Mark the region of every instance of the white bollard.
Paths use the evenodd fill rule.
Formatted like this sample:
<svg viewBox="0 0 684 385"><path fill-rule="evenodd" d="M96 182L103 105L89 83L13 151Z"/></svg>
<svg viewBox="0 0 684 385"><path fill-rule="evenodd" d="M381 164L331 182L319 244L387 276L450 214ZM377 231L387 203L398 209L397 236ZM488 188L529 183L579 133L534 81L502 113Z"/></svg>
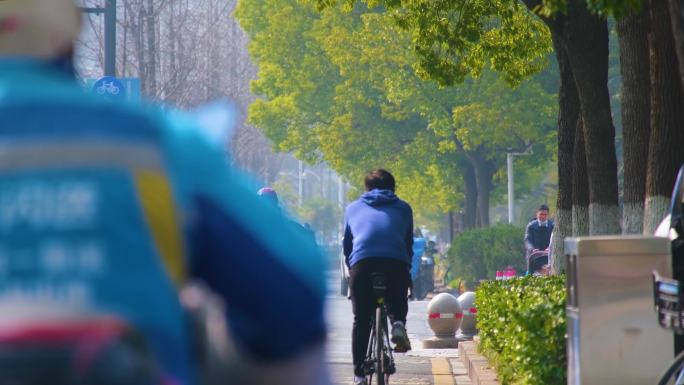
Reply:
<svg viewBox="0 0 684 385"><path fill-rule="evenodd" d="M477 310L474 305L475 297L475 293L470 291L462 294L458 297L458 301L460 304L463 314L463 318L458 332L456 338L460 341L470 341L477 334L476 319Z"/></svg>
<svg viewBox="0 0 684 385"><path fill-rule="evenodd" d="M450 294L446 293L440 293L433 298L428 304L428 324L436 336L423 341L423 348L430 349L458 348L458 341L454 336L459 327L463 315L460 304L457 298Z"/></svg>

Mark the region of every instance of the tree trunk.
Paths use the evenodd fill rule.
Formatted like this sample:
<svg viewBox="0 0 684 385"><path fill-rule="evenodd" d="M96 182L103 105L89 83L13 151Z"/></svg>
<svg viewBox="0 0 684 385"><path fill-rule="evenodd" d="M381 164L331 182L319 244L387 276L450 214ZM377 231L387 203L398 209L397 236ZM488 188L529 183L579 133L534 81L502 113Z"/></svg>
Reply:
<svg viewBox="0 0 684 385"><path fill-rule="evenodd" d="M617 166L615 147L615 130L611 116L609 94L607 86L608 70L608 31L606 22L588 11L585 0L568 0L566 12L550 18L541 18L549 27L556 46L560 44L565 48L575 80L579 97L584 128L584 133L588 170L588 182L590 198L589 214L590 234L613 234L620 233L618 201ZM541 0L522 0L529 10L533 10L541 4Z"/></svg>
<svg viewBox="0 0 684 385"><path fill-rule="evenodd" d="M463 162L462 167L464 171L465 196L464 199L463 222L463 229L471 229L476 227L477 209L477 203L478 191L474 168L469 162Z"/></svg>
<svg viewBox="0 0 684 385"><path fill-rule="evenodd" d="M684 90L684 5L681 0L669 0L670 14L672 27L674 38L674 44L678 59L679 76L681 84Z"/></svg>
<svg viewBox="0 0 684 385"><path fill-rule="evenodd" d="M564 239L572 235L573 177L573 152L575 137L575 132L580 112L579 100L573 74L565 50L554 37L554 46L560 74L559 103L558 130L558 185L557 208L552 244L553 244L552 267L554 274L563 271Z"/></svg>
<svg viewBox="0 0 684 385"><path fill-rule="evenodd" d="M678 70L679 66L675 50L668 5L662 0L651 0L651 21L652 33L650 41L651 107L651 134L647 169L646 190L646 200L643 230L645 234L652 234L666 213L678 169L684 159L682 148L684 144L683 111L682 90Z"/></svg>
<svg viewBox="0 0 684 385"><path fill-rule="evenodd" d="M606 234L620 233L618 201L617 166L615 147L615 130L613 125L607 84L608 74L608 33L607 22L592 14L588 11L584 0L568 0L568 15L563 26L565 45L576 82L581 106L589 186L589 227L591 235Z"/></svg>
<svg viewBox="0 0 684 385"><path fill-rule="evenodd" d="M134 37L134 42L136 54L138 74L141 84L141 92L145 95L147 95L148 83L148 77L146 71L146 64L144 44L143 38L144 34L144 24L143 22L144 8L141 2L137 8L137 13L131 18L136 20L134 20L132 28L132 34Z"/></svg>
<svg viewBox="0 0 684 385"><path fill-rule="evenodd" d="M650 132L650 91L648 34L649 30L649 13L648 8L645 3L638 14L630 15L617 22L617 27L620 46L620 62L623 85L622 96L622 116L624 151L623 155L624 167L624 196L623 219L623 234L641 234L643 229L644 211L644 201L646 186L646 164L644 160L648 158L648 147Z"/></svg>
<svg viewBox="0 0 684 385"><path fill-rule="evenodd" d="M573 202L572 217L573 236L582 236L590 234L590 216L589 212L590 202L590 192L588 186L588 179L586 149L586 143L584 137L585 130L583 126L583 119L579 118L576 124L574 149L573 158L573 170L574 168L572 195Z"/></svg>
<svg viewBox="0 0 684 385"><path fill-rule="evenodd" d="M117 39L121 39L120 47L121 47L117 54L117 59L120 63L119 66L121 69L121 75L124 77L129 77L127 63L128 65L128 33L129 29L128 12L128 7L124 6L123 9L123 17L122 15L123 23L117 27L121 32L122 38L117 37Z"/></svg>
<svg viewBox="0 0 684 385"><path fill-rule="evenodd" d="M157 26L155 14L154 0L147 0L147 4L145 18L146 26L145 30L147 34L147 61L146 65L147 69L146 73L148 77L148 97L157 98L157 81L156 77L157 67L157 57L156 30Z"/></svg>
<svg viewBox="0 0 684 385"><path fill-rule="evenodd" d="M478 220L480 227L488 227L490 223L489 218L489 211L490 195L492 188L492 180L494 173L496 170L490 160L485 159L478 151L468 152L468 158L471 160L474 170L477 188L477 198Z"/></svg>

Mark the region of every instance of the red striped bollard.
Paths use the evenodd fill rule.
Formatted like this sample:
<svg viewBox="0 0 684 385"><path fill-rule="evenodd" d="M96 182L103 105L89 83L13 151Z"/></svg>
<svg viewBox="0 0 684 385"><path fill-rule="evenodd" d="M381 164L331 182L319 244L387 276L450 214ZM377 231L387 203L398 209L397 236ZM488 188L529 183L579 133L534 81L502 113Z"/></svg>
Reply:
<svg viewBox="0 0 684 385"><path fill-rule="evenodd" d="M436 336L423 341L423 348L430 349L457 348L459 343L455 337L456 330L459 328L463 314L458 299L449 293L440 293L434 297L428 304L427 308L428 312L428 324Z"/></svg>
<svg viewBox="0 0 684 385"><path fill-rule="evenodd" d="M472 340L477 333L476 322L476 318L477 310L474 303L475 301L475 293L470 291L462 294L458 297L458 301L462 309L463 316L457 336L456 336L459 341L467 341Z"/></svg>

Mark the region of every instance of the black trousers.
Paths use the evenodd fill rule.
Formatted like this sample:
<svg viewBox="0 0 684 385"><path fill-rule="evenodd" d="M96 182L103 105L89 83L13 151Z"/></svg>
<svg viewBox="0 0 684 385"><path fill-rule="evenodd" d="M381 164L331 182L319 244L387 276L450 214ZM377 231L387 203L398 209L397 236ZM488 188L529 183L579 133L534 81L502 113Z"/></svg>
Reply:
<svg viewBox="0 0 684 385"><path fill-rule="evenodd" d="M367 258L353 265L350 270L350 288L354 319L352 334L352 345L353 361L355 374L359 376L363 375L362 367L366 352L372 326L371 319L375 312L376 301L374 296L371 277L372 273L381 272L386 276L386 296L385 301L391 322L400 321L405 324L408 311L408 290L410 283L409 265L405 262L396 259L386 258Z"/></svg>

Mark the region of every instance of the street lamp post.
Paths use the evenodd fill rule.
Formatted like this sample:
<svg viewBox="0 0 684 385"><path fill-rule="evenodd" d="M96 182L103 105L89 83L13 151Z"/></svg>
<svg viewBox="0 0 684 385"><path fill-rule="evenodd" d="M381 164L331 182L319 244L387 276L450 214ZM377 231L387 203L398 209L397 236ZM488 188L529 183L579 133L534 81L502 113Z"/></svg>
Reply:
<svg viewBox="0 0 684 385"><path fill-rule="evenodd" d="M308 179L308 176L312 176L315 177L318 182L319 186L320 186L322 181L320 176L314 172L308 169L304 171L302 175L304 180ZM310 196L315 196L315 193L316 189L312 185L311 181L308 185L309 186L307 189L309 197Z"/></svg>
<svg viewBox="0 0 684 385"><path fill-rule="evenodd" d="M508 196L508 224L514 224L514 173L513 162L514 156L529 155L531 152L530 148L524 152L520 153L512 152L507 153L507 178L508 184L507 188Z"/></svg>
<svg viewBox="0 0 684 385"><path fill-rule="evenodd" d="M514 187L513 164L513 157L512 153L507 153L507 180L508 184L507 188L508 194L508 223L511 224L514 222Z"/></svg>
<svg viewBox="0 0 684 385"><path fill-rule="evenodd" d="M104 76L116 76L116 14L117 0L105 0L105 7L82 7L81 11L85 13L104 14L105 27L104 40L104 51L105 60L104 67Z"/></svg>
<svg viewBox="0 0 684 385"><path fill-rule="evenodd" d="M338 202L338 206L342 213L344 213L345 207L345 196L346 196L345 192L347 185L341 176L338 173L337 179L338 183L337 194ZM340 244L342 243L344 232L344 226L342 221L338 221L339 227L338 231Z"/></svg>
<svg viewBox="0 0 684 385"><path fill-rule="evenodd" d="M341 210L344 210L345 205L344 198L345 197L344 188L345 185L343 180L341 176L338 175L338 186L337 193L338 201L338 205Z"/></svg>

